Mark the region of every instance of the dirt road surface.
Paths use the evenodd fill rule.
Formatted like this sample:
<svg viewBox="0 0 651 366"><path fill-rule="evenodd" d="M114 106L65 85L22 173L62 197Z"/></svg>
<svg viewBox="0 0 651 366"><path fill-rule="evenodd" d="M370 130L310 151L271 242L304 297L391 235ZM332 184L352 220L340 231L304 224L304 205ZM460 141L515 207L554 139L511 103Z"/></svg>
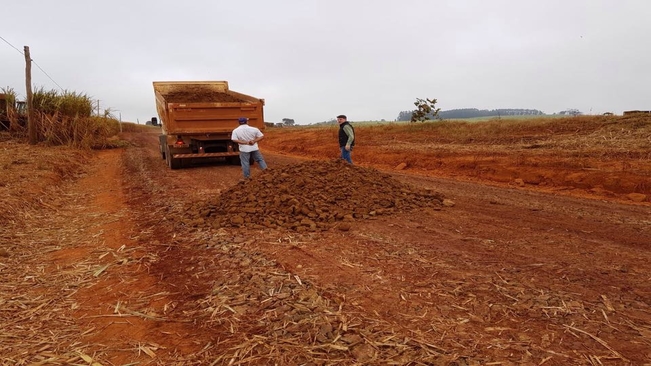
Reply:
<svg viewBox="0 0 651 366"><path fill-rule="evenodd" d="M216 163L169 171L158 153L156 134L131 134L131 148L99 152L87 162L87 174L59 188L57 200L44 203L39 216L25 216L23 230L1 235L6 249L0 253L0 275L16 280L1 285L0 312L4 312L0 350L1 364L204 365L272 364L287 365L642 365L651 363L651 208L650 204L586 198L394 172L389 178L411 188L439 193L445 200L439 205L391 210L383 215L356 214L323 230L299 230L281 225L247 225L245 221L216 225L206 204L226 192L247 198L249 182L241 184L239 167ZM253 182L307 160L265 152L270 171L262 173L254 166ZM284 194L269 185L269 199ZM338 191L324 188L324 194L333 195Z"/></svg>

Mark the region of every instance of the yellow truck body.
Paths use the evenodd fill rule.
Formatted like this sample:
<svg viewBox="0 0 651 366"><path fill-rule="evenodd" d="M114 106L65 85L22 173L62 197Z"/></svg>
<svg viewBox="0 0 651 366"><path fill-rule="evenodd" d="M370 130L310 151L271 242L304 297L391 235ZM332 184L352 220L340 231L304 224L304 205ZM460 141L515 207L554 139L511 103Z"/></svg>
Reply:
<svg viewBox="0 0 651 366"><path fill-rule="evenodd" d="M265 127L263 110L264 100L230 90L227 81L155 81L153 85L162 134L159 139L161 157L165 159L171 169L181 168L188 159L207 158L223 158L233 164L239 164L238 144L231 142L231 131L239 126L238 119L243 116L249 119L248 124L263 130Z"/></svg>

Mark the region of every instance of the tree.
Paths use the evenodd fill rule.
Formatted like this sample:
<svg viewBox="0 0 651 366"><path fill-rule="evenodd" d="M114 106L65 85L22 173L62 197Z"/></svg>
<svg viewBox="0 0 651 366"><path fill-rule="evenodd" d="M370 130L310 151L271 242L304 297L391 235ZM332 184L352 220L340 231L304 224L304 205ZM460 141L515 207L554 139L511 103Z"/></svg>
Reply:
<svg viewBox="0 0 651 366"><path fill-rule="evenodd" d="M572 116L576 116L584 114L579 110L577 109L569 109L565 112L568 114Z"/></svg>
<svg viewBox="0 0 651 366"><path fill-rule="evenodd" d="M437 101L436 99L423 99L417 98L414 104L417 108L416 110L412 112L410 122L422 122L426 120L431 119L437 116L441 108L434 108Z"/></svg>
<svg viewBox="0 0 651 366"><path fill-rule="evenodd" d="M414 111L401 111L396 119L396 121L409 121L413 112Z"/></svg>
<svg viewBox="0 0 651 366"><path fill-rule="evenodd" d="M576 116L583 115L583 114L580 110L576 109L569 109L559 112L560 115L565 115Z"/></svg>
<svg viewBox="0 0 651 366"><path fill-rule="evenodd" d="M282 121L285 126L293 126L295 123L294 119L287 118L283 118Z"/></svg>

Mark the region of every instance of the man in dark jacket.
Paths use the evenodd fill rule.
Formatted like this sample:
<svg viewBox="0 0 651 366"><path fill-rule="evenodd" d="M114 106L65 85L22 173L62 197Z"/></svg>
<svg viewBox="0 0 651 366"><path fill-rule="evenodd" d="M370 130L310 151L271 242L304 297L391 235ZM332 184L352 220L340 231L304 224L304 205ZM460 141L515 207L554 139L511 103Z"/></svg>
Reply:
<svg viewBox="0 0 651 366"><path fill-rule="evenodd" d="M337 115L337 121L340 127L339 132L339 144L341 152L341 158L351 164L352 162L351 153L355 144L355 138L354 129L351 124L347 121L347 117L344 115Z"/></svg>

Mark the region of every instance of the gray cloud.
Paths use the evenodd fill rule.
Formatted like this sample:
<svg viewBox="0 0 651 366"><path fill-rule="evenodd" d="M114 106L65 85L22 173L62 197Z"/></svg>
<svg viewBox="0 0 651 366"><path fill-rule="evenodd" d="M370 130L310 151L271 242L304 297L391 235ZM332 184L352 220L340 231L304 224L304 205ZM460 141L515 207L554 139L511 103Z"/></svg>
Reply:
<svg viewBox="0 0 651 366"><path fill-rule="evenodd" d="M651 3L643 0L608 1L604 0L536 1L532 0L368 1L361 0L195 1L93 1L67 0L52 2L26 0L3 6L6 16L0 26L0 35L19 49L29 44L33 59L63 88L86 93L100 100L100 105L120 111L124 120L145 120L156 115L151 81L160 80L228 80L233 90L267 99L266 120L278 122L286 116L304 124L327 120L342 112L354 120L393 120L400 111L412 109L415 98L437 98L442 109L465 108L535 108L551 113L573 107L587 113L620 112L629 109L651 109L646 91L651 83L651 75L646 70L651 61L651 25L648 21ZM0 43L0 86L10 86L20 92L24 91L24 58L6 43ZM32 83L49 89L58 87L36 68Z"/></svg>

